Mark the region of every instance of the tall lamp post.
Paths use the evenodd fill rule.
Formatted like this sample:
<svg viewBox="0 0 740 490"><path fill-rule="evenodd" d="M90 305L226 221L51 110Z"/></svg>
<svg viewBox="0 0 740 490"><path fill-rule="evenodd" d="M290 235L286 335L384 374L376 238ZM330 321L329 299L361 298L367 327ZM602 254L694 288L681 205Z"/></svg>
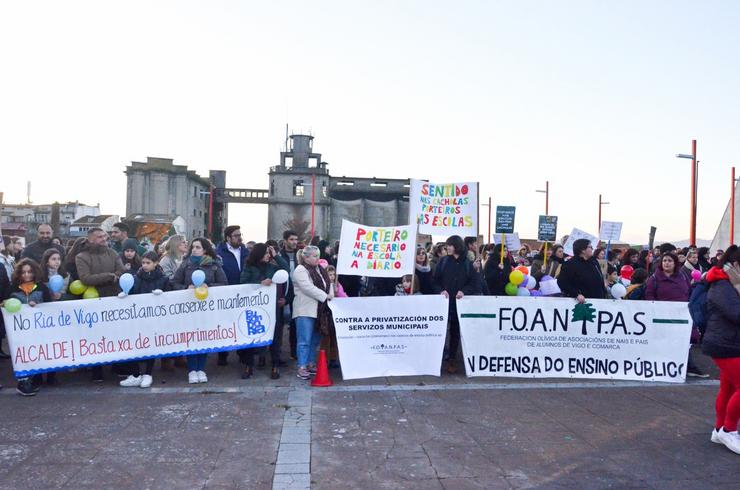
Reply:
<svg viewBox="0 0 740 490"><path fill-rule="evenodd" d="M536 192L545 194L545 215L549 215L549 181L546 181L546 185L544 190L536 190Z"/></svg>
<svg viewBox="0 0 740 490"><path fill-rule="evenodd" d="M487 207L488 207L488 227L487 231L488 233L486 238L485 243L486 244L490 243L491 237L491 218L492 200L490 196L488 199L488 204L483 204L480 206Z"/></svg>
<svg viewBox="0 0 740 490"><path fill-rule="evenodd" d="M736 179L735 175L735 167L732 167L731 174L731 187L730 210L730 246L734 245L734 234L735 212L735 194L736 182L740 181L740 179Z"/></svg>
<svg viewBox="0 0 740 490"><path fill-rule="evenodd" d="M696 227L697 205L698 166L696 146L696 140L692 140L692 154L677 154L676 158L688 159L692 160L691 179L690 230L690 245L695 248L696 244Z"/></svg>
<svg viewBox="0 0 740 490"><path fill-rule="evenodd" d="M602 206L610 204L609 202L606 202L602 200L602 196L603 195L599 194L599 198L598 217L598 233L600 234L601 225L602 221Z"/></svg>

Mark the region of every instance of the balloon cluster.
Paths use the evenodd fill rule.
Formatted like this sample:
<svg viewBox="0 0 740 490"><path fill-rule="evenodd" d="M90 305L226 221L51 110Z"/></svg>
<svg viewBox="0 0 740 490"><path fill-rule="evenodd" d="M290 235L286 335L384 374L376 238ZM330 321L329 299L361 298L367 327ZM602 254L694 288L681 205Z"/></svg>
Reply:
<svg viewBox="0 0 740 490"><path fill-rule="evenodd" d="M534 290L537 285L536 279L529 274L529 269L524 266L520 266L509 273L509 283L506 284L505 289L505 293L510 296L540 296L539 292Z"/></svg>
<svg viewBox="0 0 740 490"><path fill-rule="evenodd" d="M84 299L90 299L99 298L99 294L96 288L92 286L87 286L81 280L76 280L69 284L69 291L73 294L79 296L81 295Z"/></svg>

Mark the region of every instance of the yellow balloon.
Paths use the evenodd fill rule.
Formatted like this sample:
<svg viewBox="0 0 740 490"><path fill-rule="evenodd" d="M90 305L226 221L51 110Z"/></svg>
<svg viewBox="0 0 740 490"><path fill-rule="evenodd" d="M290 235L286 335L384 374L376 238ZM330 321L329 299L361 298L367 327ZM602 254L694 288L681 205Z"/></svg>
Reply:
<svg viewBox="0 0 740 490"><path fill-rule="evenodd" d="M204 300L207 298L208 294L208 288L202 285L194 289L195 297L199 300Z"/></svg>
<svg viewBox="0 0 740 490"><path fill-rule="evenodd" d="M511 283L517 286L521 284L522 283L524 279L524 275L523 274L520 270L513 270L510 274L509 279Z"/></svg>
<svg viewBox="0 0 740 490"><path fill-rule="evenodd" d="M69 292L75 295L82 295L85 291L87 288L87 286L79 280L76 280L69 284Z"/></svg>
<svg viewBox="0 0 740 490"><path fill-rule="evenodd" d="M96 288L92 286L88 286L90 287L87 287L83 294L83 298L86 299L92 299L99 298L99 294Z"/></svg>

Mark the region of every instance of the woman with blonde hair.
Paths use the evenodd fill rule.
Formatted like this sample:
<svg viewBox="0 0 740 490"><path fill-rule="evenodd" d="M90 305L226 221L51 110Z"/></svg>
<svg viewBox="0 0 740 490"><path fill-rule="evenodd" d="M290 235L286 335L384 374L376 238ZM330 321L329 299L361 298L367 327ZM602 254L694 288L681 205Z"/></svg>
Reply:
<svg viewBox="0 0 740 490"><path fill-rule="evenodd" d="M184 256L188 251L188 243L183 235L173 235L164 243L165 252L159 264L165 274L169 279L173 278L175 273L182 262Z"/></svg>

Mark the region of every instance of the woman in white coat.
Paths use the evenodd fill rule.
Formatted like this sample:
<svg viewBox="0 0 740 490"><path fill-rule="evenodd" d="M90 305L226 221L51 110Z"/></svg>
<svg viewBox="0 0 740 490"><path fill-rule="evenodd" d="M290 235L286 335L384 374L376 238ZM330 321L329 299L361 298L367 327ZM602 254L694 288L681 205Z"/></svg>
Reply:
<svg viewBox="0 0 740 490"><path fill-rule="evenodd" d="M315 374L317 349L321 339L321 334L318 329L317 318L321 322L327 308L326 302L333 297L333 289L326 270L319 266L320 252L318 248L313 246L303 248L299 256L300 265L296 267L292 275L292 281L295 293L293 304L293 316L296 325L297 337L298 378L309 379L311 374Z"/></svg>

